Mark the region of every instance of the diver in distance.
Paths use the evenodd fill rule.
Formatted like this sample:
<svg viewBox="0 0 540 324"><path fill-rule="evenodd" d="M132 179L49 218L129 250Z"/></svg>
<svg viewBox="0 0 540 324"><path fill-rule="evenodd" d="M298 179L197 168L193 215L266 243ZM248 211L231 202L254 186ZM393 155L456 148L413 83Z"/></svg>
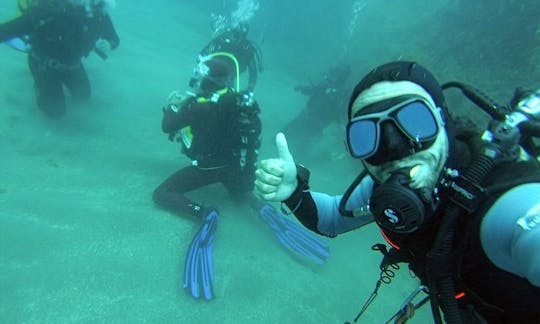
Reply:
<svg viewBox="0 0 540 324"><path fill-rule="evenodd" d="M62 118L66 111L66 104L63 86L69 90L74 99L81 101L87 101L91 95L91 88L87 73L82 62L82 58L86 57L94 50L101 58L106 59L109 51L118 47L120 41L108 12L113 2L109 0L36 0L34 1L19 1L20 16L10 21L0 24L0 42L7 42L12 46L28 53L28 65L34 81L37 104L41 111L47 116L54 119Z"/></svg>
<svg viewBox="0 0 540 324"><path fill-rule="evenodd" d="M343 108L347 103L347 81L350 73L350 69L349 65L343 64L339 64L329 69L323 76L319 82L296 86L295 90L307 97L306 104L299 114L287 123L283 129L283 133L287 134L290 146L296 156L304 158L310 156L320 141L327 126L333 123L340 121L340 117L343 116Z"/></svg>

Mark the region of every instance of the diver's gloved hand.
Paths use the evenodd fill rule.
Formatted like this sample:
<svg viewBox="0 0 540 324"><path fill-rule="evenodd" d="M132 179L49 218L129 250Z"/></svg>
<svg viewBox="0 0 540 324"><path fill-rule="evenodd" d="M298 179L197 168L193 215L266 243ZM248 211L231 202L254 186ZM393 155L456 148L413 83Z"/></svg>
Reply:
<svg viewBox="0 0 540 324"><path fill-rule="evenodd" d="M174 141L174 139L178 130L177 124L178 124L177 116L178 108L176 105L170 104L162 108L163 113L162 124L162 131L170 136L168 136L169 141Z"/></svg>
<svg viewBox="0 0 540 324"><path fill-rule="evenodd" d="M112 48L111 44L106 40L101 38L97 40L95 44L96 48L103 52L108 54L112 49Z"/></svg>
<svg viewBox="0 0 540 324"><path fill-rule="evenodd" d="M107 59L112 48L111 44L106 40L101 38L96 41L94 48L94 50L103 60Z"/></svg>
<svg viewBox="0 0 540 324"><path fill-rule="evenodd" d="M267 201L274 201L278 202L283 201L289 198L295 190L298 185L296 165L292 156L289 151L284 133L278 133L276 136L276 145L278 152L278 158L262 160L259 164L259 168L256 170L255 195L261 199Z"/></svg>
<svg viewBox="0 0 540 324"><path fill-rule="evenodd" d="M188 96L178 90L174 90L168 95L167 100L167 104L170 105L174 105L178 107L180 107L183 102L187 97Z"/></svg>

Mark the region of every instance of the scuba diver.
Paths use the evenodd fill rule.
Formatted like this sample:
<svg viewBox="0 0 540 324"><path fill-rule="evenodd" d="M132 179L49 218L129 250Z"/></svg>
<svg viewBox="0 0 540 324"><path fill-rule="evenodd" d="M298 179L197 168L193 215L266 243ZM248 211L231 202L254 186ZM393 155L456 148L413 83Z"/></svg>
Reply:
<svg viewBox="0 0 540 324"><path fill-rule="evenodd" d="M251 41L247 37L249 29L248 25L245 23L241 23L236 26L227 28L211 40L200 52L200 56L204 57L213 53L223 52L232 55L238 62L240 68L239 72L243 73L247 71L248 75L247 87L245 90L248 92L253 92L258 78L258 73L263 71L262 56L260 49Z"/></svg>
<svg viewBox="0 0 540 324"><path fill-rule="evenodd" d="M0 42L24 39L28 45L28 65L34 81L38 107L50 118L58 119L65 115L66 107L63 85L67 88L76 100L85 101L91 97L91 89L89 80L81 59L88 56L91 51L95 51L102 59L106 59L108 51L117 48L119 44L119 38L107 11L113 5L111 0L38 0L36 1L19 1L19 7L22 13L19 17L0 25Z"/></svg>
<svg viewBox="0 0 540 324"><path fill-rule="evenodd" d="M308 97L305 107L297 116L284 126L283 132L288 135L290 147L294 149L293 154L304 157L308 155L315 144L319 143L325 129L329 124L338 121L343 112L340 108L346 106L346 82L350 73L350 67L347 65L336 65L326 72L321 81L315 84L304 85L295 87L295 90Z"/></svg>
<svg viewBox="0 0 540 324"><path fill-rule="evenodd" d="M333 237L370 223L375 222L387 244L376 244L371 248L383 254L379 277L374 290L354 320L356 322L376 296L381 284L390 282L399 263L407 263L421 284L388 322L404 323L415 310L429 301L435 323L447 323L540 323L540 164L536 157L540 152L530 139L540 137L540 91L517 89L509 107L499 105L471 86L458 82L450 82L441 86L429 71L415 62L389 62L372 70L355 87L349 102L346 132L346 145L351 156L361 162L364 168L343 195L333 196L312 191L309 187L309 171L296 163L288 150L285 134L280 133L275 137L279 158L261 161L256 172L256 193L262 200L283 202L306 227L321 235ZM446 105L443 90L457 88L469 99L493 118L486 129L475 135L469 133L460 134Z"/></svg>
<svg viewBox="0 0 540 324"><path fill-rule="evenodd" d="M214 276L212 264L212 254L214 235L219 214L216 208L210 205L206 206L191 200L186 194L211 184L222 183L235 202L246 202L258 211L260 218L269 225L278 239L285 247L299 255L321 264L328 258L328 244L298 224L285 220L275 208L256 199L252 193L255 175L254 174L260 145L261 123L259 116L259 106L250 93L238 91L239 81L235 72L230 69L229 56L220 54L213 54L196 66L191 82L194 92L183 95L174 90L169 96L167 105L163 108L162 131L169 135L169 140L180 142L184 154L192 160L191 164L174 173L154 190L153 199L156 205L177 214L190 214L202 220L202 226L191 243L186 260L184 276L184 286L194 298L204 297L207 301L214 297L212 283Z"/></svg>

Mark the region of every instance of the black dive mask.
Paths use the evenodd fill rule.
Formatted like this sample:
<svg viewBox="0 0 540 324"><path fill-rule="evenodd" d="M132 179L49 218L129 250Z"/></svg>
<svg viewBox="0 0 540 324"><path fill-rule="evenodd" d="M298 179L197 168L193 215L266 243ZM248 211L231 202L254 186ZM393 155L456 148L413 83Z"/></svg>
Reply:
<svg viewBox="0 0 540 324"><path fill-rule="evenodd" d="M409 173L410 168L394 171L389 178L383 183L375 185L370 199L370 203L369 207L377 224L384 229L396 233L404 234L413 232L417 230L428 221L434 213L438 200L431 190L427 189L413 189L409 187L410 179Z"/></svg>

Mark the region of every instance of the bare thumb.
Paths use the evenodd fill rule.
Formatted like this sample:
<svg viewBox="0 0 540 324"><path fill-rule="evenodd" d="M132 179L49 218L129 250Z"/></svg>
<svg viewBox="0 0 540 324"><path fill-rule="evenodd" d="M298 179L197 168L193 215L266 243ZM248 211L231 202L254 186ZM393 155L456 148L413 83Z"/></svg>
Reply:
<svg viewBox="0 0 540 324"><path fill-rule="evenodd" d="M279 158L285 162L286 163L294 163L294 159L289 151L287 142L286 138L284 134L280 132L276 136L275 141L278 152Z"/></svg>

